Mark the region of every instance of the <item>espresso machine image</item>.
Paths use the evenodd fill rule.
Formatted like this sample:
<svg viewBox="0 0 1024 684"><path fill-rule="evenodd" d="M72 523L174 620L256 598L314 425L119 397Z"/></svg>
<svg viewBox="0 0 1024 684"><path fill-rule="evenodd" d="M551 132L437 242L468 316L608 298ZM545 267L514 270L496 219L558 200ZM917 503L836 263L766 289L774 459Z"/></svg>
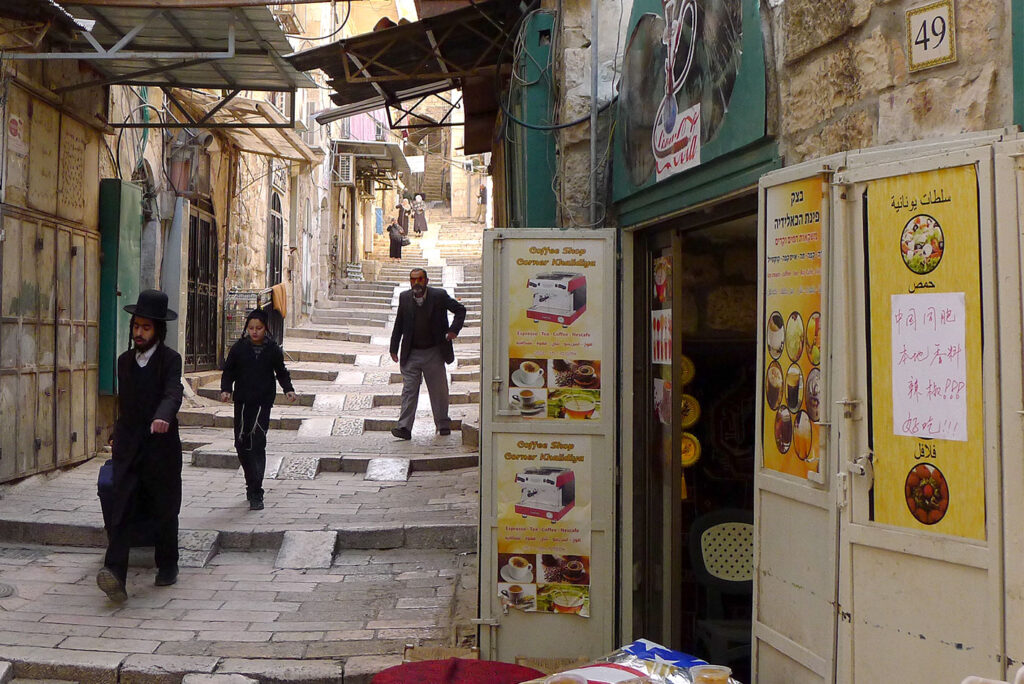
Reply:
<svg viewBox="0 0 1024 684"><path fill-rule="evenodd" d="M525 517L532 516L548 519L553 522L560 520L575 506L575 478L573 470L553 467L529 467L516 474L515 481L522 489L521 500L514 507L515 512Z"/></svg>
<svg viewBox="0 0 1024 684"><path fill-rule="evenodd" d="M538 274L528 279L527 288L533 292L533 302L531 307L527 309L527 317L536 321L549 321L558 323L566 327L574 322L586 310L587 290L586 278L583 274L570 272L552 272Z"/></svg>

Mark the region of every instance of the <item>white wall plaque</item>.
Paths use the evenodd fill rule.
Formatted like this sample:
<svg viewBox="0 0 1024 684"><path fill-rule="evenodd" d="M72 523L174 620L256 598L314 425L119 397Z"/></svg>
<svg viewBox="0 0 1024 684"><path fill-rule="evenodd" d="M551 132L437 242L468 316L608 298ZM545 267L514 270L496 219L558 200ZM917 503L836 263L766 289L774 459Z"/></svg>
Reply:
<svg viewBox="0 0 1024 684"><path fill-rule="evenodd" d="M907 37L907 49L909 60L909 71L913 72L956 61L955 18L953 0L939 0L925 5L907 10L906 15Z"/></svg>

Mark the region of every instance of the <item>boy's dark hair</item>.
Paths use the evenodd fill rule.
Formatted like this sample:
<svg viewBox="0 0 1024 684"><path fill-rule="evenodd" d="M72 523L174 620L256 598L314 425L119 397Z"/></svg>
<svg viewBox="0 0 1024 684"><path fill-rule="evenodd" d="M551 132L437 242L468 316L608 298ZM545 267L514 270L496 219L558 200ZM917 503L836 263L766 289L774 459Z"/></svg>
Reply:
<svg viewBox="0 0 1024 684"><path fill-rule="evenodd" d="M242 337L246 337L249 322L253 319L259 320L264 326L264 327L269 329L269 316L265 310L258 308L251 311L247 316L244 323L242 331Z"/></svg>
<svg viewBox="0 0 1024 684"><path fill-rule="evenodd" d="M165 343L167 334L167 322L162 320L148 319L152 321L157 338L161 343ZM128 334L129 342L128 350L134 348L134 338L132 331L136 317L135 315L132 315L129 322L129 336Z"/></svg>

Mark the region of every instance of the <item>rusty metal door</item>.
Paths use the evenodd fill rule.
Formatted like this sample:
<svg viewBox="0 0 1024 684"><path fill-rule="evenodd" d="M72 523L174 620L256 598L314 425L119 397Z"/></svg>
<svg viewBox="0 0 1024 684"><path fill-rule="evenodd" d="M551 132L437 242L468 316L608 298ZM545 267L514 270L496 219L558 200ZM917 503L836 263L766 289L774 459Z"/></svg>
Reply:
<svg viewBox="0 0 1024 684"><path fill-rule="evenodd" d="M98 264L98 245L96 235L55 221L50 217L2 204L2 239L0 243L0 482L48 470L90 456L95 446L98 314Z"/></svg>

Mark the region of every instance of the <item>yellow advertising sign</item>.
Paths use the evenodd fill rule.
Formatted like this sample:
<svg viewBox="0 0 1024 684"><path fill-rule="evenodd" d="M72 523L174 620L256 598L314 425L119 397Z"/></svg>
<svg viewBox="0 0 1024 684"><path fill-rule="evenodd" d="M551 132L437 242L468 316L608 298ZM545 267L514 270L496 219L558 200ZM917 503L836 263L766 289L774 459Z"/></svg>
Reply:
<svg viewBox="0 0 1024 684"><path fill-rule="evenodd" d="M980 260L977 176L973 165L877 180L868 185L867 246L872 442L875 475L873 520L880 523L977 539L985 539L984 456Z"/></svg>
<svg viewBox="0 0 1024 684"><path fill-rule="evenodd" d="M823 178L813 177L767 189L766 199L765 306L764 395L762 399L763 433L763 467L804 478L819 469L820 420L824 420L822 362L822 340L823 322L821 312Z"/></svg>
<svg viewBox="0 0 1024 684"><path fill-rule="evenodd" d="M497 586L503 604L529 612L569 613L586 617L590 614L591 557L591 475L592 441L590 437L575 435L502 434L497 436Z"/></svg>
<svg viewBox="0 0 1024 684"><path fill-rule="evenodd" d="M601 420L602 352L601 336L605 313L602 277L608 267L604 240L539 239L508 241L504 246L508 259L509 344L508 405L526 420Z"/></svg>

